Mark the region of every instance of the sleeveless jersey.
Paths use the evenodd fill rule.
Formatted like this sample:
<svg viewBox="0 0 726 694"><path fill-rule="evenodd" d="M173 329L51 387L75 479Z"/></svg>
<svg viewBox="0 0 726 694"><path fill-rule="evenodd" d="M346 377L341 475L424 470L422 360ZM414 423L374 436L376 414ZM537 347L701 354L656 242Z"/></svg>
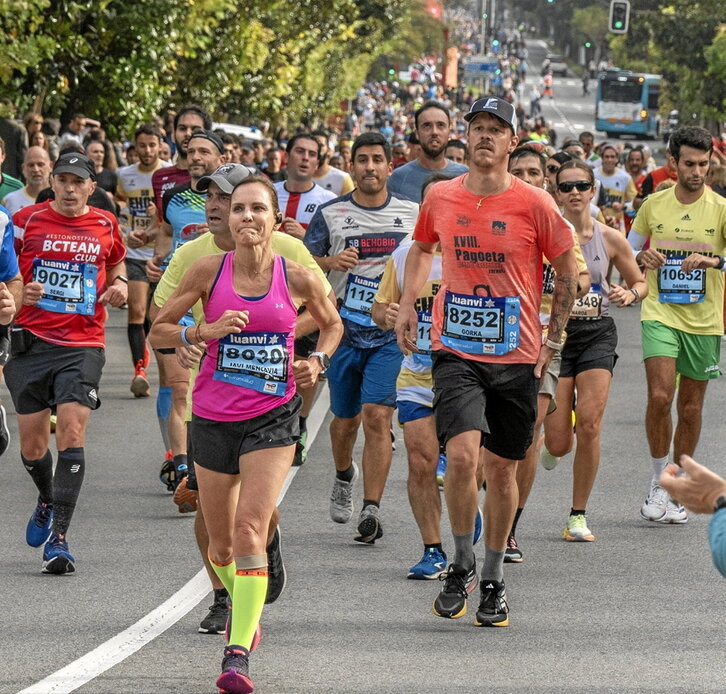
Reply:
<svg viewBox="0 0 726 694"><path fill-rule="evenodd" d="M593 237L587 242L580 245L591 279L591 286L587 294L577 299L574 304L570 316L570 320L596 320L609 315L609 285L607 281L607 277L610 261L604 237L599 222L593 221Z"/></svg>

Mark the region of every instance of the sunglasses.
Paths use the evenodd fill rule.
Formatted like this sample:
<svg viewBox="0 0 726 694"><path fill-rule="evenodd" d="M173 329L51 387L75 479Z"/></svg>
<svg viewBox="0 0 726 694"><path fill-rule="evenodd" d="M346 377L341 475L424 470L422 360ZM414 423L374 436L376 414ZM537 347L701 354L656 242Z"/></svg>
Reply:
<svg viewBox="0 0 726 694"><path fill-rule="evenodd" d="M575 189L581 192L587 191L593 187L592 183L588 181L582 180L583 181L566 182L562 182L558 184L558 190L563 193L571 193Z"/></svg>
<svg viewBox="0 0 726 694"><path fill-rule="evenodd" d="M550 173L554 174L558 172L560 168L559 166L549 165L548 164L546 168L549 173Z"/></svg>

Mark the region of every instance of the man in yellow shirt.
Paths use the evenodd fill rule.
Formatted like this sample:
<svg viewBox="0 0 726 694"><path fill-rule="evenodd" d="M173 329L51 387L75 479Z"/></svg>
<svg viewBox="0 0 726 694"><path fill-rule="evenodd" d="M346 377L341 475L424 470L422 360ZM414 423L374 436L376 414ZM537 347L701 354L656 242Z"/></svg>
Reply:
<svg viewBox="0 0 726 694"><path fill-rule="evenodd" d="M645 425L654 473L649 493L639 512L644 519L663 523L686 523L687 514L684 508L672 500L660 485L659 478L668 461L668 455L673 438L673 462L678 463L682 455L692 456L700 435L702 410L708 380L719 377L720 343L723 334L724 254L726 247L726 200L705 186L705 177L709 167L712 144L710 132L698 127L690 126L677 129L670 141L670 162L678 175L675 187L648 196L640 208L628 237L639 264L645 267L649 293L642 305L641 318L642 343L648 388ZM680 377L677 402L678 420L674 436L672 436L671 406L675 395L677 373ZM651 244L647 250L641 250L648 237Z"/></svg>

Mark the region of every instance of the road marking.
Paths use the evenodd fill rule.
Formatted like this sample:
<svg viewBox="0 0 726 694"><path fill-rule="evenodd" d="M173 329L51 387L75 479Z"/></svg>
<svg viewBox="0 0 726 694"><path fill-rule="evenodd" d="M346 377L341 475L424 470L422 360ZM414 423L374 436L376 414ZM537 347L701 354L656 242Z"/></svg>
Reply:
<svg viewBox="0 0 726 694"><path fill-rule="evenodd" d="M166 601L137 622L88 653L17 694L69 694L124 660L163 633L197 606L211 590L206 571L203 567L196 575ZM329 409L329 389L324 382L308 419L308 447L312 446ZM278 500L280 505L300 467L292 467L289 471Z"/></svg>

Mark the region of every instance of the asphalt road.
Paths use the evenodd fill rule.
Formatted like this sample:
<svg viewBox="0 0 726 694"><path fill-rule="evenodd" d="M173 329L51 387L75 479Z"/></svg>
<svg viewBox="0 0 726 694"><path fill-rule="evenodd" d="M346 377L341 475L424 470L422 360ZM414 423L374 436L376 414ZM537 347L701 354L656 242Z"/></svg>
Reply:
<svg viewBox="0 0 726 694"><path fill-rule="evenodd" d="M726 691L726 668L723 649L726 581L712 567L706 536L707 517L693 517L685 527L644 523L637 513L651 476L642 424L645 389L639 346L637 308L615 311L620 333L619 360L604 425L602 466L588 512L596 543L565 543L560 536L569 510L571 475L567 458L554 472L540 471L518 532L525 563L505 567L512 613L509 629L485 630L472 627L473 613L455 622L434 617L430 609L440 583L406 581L406 569L420 558L422 549L406 496L406 465L401 434L381 512L385 534L373 547L353 543L354 527L336 525L328 518L328 501L333 473L326 418L307 463L293 481L282 503L284 552L289 578L285 593L263 613L263 640L252 659L252 675L259 692L500 692L548 694L647 692L713 693ZM9 416L13 439L0 467L3 503L0 507L0 612L4 627L0 632L0 692L111 694L207 694L215 690L224 637L197 634L197 627L211 601L204 588L188 591L194 609L177 621L155 616L150 621L160 635L77 689L79 665L52 681L44 679L100 646L87 660L93 665L126 653L116 642L102 646L169 599L182 608L180 590L200 569L190 517L179 515L157 478L162 454L153 399L134 400L129 392L130 368L126 345L125 313L114 310L110 319L108 361L101 390L102 408L91 417L85 485L68 540L78 562L75 575L64 577L41 575L41 551L25 546L24 528L35 501L34 487L19 461L15 417ZM710 385L698 458L726 475L721 431L724 382ZM444 549L454 549L444 520ZM361 488L354 495L359 509Z"/></svg>

